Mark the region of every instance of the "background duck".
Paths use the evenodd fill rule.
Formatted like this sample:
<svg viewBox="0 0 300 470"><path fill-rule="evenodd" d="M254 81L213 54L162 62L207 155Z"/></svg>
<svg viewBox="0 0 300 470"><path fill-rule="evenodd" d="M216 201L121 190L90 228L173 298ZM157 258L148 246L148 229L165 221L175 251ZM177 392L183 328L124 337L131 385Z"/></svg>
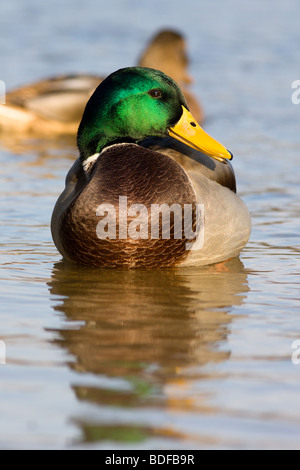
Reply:
<svg viewBox="0 0 300 470"><path fill-rule="evenodd" d="M33 132L37 134L75 134L77 130L86 103L103 78L90 75L63 75L47 79L22 87L7 93L5 105L0 106L0 130L17 130L25 132Z"/></svg>
<svg viewBox="0 0 300 470"><path fill-rule="evenodd" d="M54 242L65 259L76 263L103 267L150 268L213 264L237 256L249 239L251 227L249 211L236 193L234 170L228 160L233 156L225 147L207 135L189 112L185 97L176 83L160 71L139 67L118 70L101 83L87 104L78 132L77 139L80 157L74 164L67 177L65 190L58 200L53 213L51 225ZM187 237L176 238L175 233L175 221L172 222L172 236L164 238L161 232L157 239L151 236L131 238L126 228L126 234L121 236L121 218L128 217L120 209L120 197L125 198L129 206L139 204L149 209L156 205L167 204L170 208L174 203L184 209L186 204L194 208L200 203L204 209L204 236L203 245L195 247L198 240L194 241L193 249L187 250ZM101 214L98 210L104 206L116 217L115 221L107 221L107 228L115 222L115 237L99 237L98 228ZM133 222L132 214L127 220Z"/></svg>
<svg viewBox="0 0 300 470"><path fill-rule="evenodd" d="M75 134L84 110L86 103L97 87L105 77L95 75L79 74L63 75L43 80L11 91L7 93L5 105L0 105L0 130L16 130L41 134ZM198 120L202 122L202 111L196 99L187 89L186 85L192 81L187 72L188 63L185 40L181 34L166 30L156 35L150 42L139 61L141 65L165 71L180 84L185 86L184 91L190 107Z"/></svg>

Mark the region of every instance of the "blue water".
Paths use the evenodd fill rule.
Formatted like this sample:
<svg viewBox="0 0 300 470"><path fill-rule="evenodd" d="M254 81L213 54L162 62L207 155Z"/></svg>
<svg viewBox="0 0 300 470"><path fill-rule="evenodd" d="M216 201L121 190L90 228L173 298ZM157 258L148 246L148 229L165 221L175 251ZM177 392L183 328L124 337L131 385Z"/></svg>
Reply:
<svg viewBox="0 0 300 470"><path fill-rule="evenodd" d="M292 81L299 79L299 8L297 0L239 2L235 0L205 2L201 0L152 2L87 0L81 4L70 0L47 2L11 0L0 5L0 77L9 89L36 79L66 72L89 72L104 75L124 66L133 65L150 36L163 27L172 27L184 32L188 40L194 91L202 102L206 115L205 129L233 152L239 192L251 211L253 226L251 240L239 258L222 266L159 272L111 272L65 267L51 240L49 223L53 206L63 187L65 174L78 154L72 140L19 139L17 135L7 134L0 137L1 188L0 205L0 285L1 305L0 340L6 344L6 364L0 365L0 448L195 449L300 448L300 365L293 364L293 342L300 339L300 243L299 134L300 106L292 103Z"/></svg>

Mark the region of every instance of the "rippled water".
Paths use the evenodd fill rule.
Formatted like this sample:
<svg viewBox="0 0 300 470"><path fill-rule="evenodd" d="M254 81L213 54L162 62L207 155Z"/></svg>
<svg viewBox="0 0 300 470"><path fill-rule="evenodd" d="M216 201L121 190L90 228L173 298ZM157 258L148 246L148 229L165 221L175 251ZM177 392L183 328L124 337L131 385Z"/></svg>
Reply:
<svg viewBox="0 0 300 470"><path fill-rule="evenodd" d="M74 10L72 0L48 2L11 0L0 5L0 40L1 76L8 88L41 77L69 71L83 71L104 74L136 62L141 47L158 28L171 25L186 33L190 45L191 71L195 77L194 90L202 100L207 116L205 129L233 151L239 190L251 211L253 222L252 238L240 258L221 265L195 269L126 272L70 267L63 263L51 240L49 222L54 204L63 187L65 174L78 154L72 139L43 140L21 138L13 134L0 136L1 305L0 340L6 344L6 365L0 365L0 448L93 448L103 449L300 448L300 366L292 363L292 343L300 338L300 241L299 168L300 140L299 125L300 107L291 103L291 82L299 78L299 34L297 0L266 2L255 0L246 4L234 0L206 2L191 0L187 6L175 1L130 2L130 9L120 0L111 0L109 9L103 2L88 0Z"/></svg>

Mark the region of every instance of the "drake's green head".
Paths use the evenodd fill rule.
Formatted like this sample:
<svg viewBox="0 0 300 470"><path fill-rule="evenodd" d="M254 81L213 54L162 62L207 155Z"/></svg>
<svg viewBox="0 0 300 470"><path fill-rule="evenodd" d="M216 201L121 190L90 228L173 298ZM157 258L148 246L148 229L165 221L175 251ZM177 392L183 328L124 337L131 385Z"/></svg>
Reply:
<svg viewBox="0 0 300 470"><path fill-rule="evenodd" d="M78 132L77 141L81 158L83 162L93 155L101 152L104 147L117 143L128 142L137 143L147 137L164 137L169 135L217 159L232 158L231 154L219 143L207 135L195 121L188 110L185 98L178 85L169 77L157 70L141 67L131 67L118 70L109 76L101 83L87 103Z"/></svg>
<svg viewBox="0 0 300 470"><path fill-rule="evenodd" d="M165 136L168 128L179 120L182 113L182 105L187 106L182 92L173 80L157 70L139 67L132 67L119 70L108 77L101 83L87 104L78 132L78 146L83 160L100 151L106 146L118 142L137 142L148 136Z"/></svg>

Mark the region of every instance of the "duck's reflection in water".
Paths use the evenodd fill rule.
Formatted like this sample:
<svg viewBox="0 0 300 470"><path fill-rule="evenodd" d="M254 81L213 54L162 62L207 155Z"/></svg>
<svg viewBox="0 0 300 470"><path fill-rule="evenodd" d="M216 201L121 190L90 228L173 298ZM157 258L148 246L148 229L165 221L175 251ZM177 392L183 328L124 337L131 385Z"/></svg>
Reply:
<svg viewBox="0 0 300 470"><path fill-rule="evenodd" d="M248 291L247 276L239 259L206 268L157 271L125 271L90 269L74 266L61 262L54 266L52 278L49 284L55 310L63 313L67 321L58 333L57 342L74 356L74 362L70 362L70 367L80 372L97 374L104 386L72 385L78 398L110 410L110 423L103 417L79 419L85 441L137 441L153 435L182 437L180 430L168 425L157 426L148 424L134 424L136 411L141 409L146 417L146 410L159 409L168 412L181 412L198 413L212 411L205 392L201 391L201 381L214 379L217 373L214 365L228 359L231 355L226 344L232 321L232 307L243 304ZM118 419L122 410L132 410L131 419Z"/></svg>

